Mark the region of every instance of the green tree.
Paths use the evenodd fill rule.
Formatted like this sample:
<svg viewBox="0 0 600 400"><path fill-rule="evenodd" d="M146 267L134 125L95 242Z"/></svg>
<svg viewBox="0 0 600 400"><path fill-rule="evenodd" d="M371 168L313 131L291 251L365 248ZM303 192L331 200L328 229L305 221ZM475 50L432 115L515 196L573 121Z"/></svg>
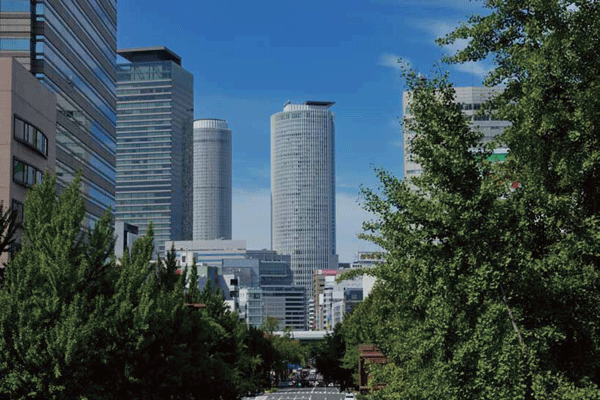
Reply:
<svg viewBox="0 0 600 400"><path fill-rule="evenodd" d="M2 202L0 202L0 256L14 248L18 227L17 218L18 216L16 211L9 208L5 210ZM0 286L3 282L5 270L5 265L0 265Z"/></svg>
<svg viewBox="0 0 600 400"><path fill-rule="evenodd" d="M337 324L334 328L333 332L327 335L324 340L319 343L315 350L315 367L323 376L325 383L334 383L340 385L342 390L353 385L353 381L354 363L350 368L346 368L342 361L346 353L346 344L342 335L342 324Z"/></svg>
<svg viewBox="0 0 600 400"><path fill-rule="evenodd" d="M59 199L56 195L55 177L46 175L42 184L29 192L25 207L25 238L23 248L7 266L5 285L0 289L0 392L11 398L38 397L72 397L87 384L88 365L94 362L97 352L92 350L97 339L96 332L103 324L103 312L110 289L106 282L110 274L107 248L90 246L85 244L113 246L111 221L108 215L99 220L89 235L82 234L81 223L84 213L83 202L79 193L79 178L64 190ZM89 391L95 391L92 383Z"/></svg>
<svg viewBox="0 0 600 400"><path fill-rule="evenodd" d="M16 211L8 208L4 211L4 206L2 202L0 202L0 255L6 252L14 244L15 240L15 236L18 228L17 219L17 215Z"/></svg>
<svg viewBox="0 0 600 400"><path fill-rule="evenodd" d="M492 56L497 66L487 79L488 84L504 83L507 90L487 107L487 111L513 123L498 140L511 149L507 161L499 165L487 162L491 147L481 147L481 134L471 129L454 100L454 91L444 76L429 80L408 72L412 121L404 123L416 134L410 145L416 161L423 165L423 175L403 182L380 170L381 191L365 190L366 207L377 219L366 224L367 236L386 250L385 263L374 271L380 281L375 290L384 294L372 310L374 317L357 322L388 357L390 364L374 371L376 380L387 381L387 387L377 394L377 398L519 399L598 398L600 336L598 321L600 302L598 265L599 241L598 211L600 136L597 114L600 60L594 55L600 38L600 5L589 1L532 0L510 1L487 0L488 16L476 16L441 41L445 43L467 38L469 45L448 60L452 62L476 61ZM520 187L510 188L515 179Z"/></svg>
<svg viewBox="0 0 600 400"><path fill-rule="evenodd" d="M46 175L42 183L30 191L25 206L25 237L23 248L7 266L6 281L0 289L0 397L15 399L27 398L62 399L103 399L126 398L153 399L237 399L248 386L240 364L250 368L261 363L256 353L246 353L242 345L247 333L235 314L224 311L223 301L199 292L196 284L187 292L188 300L206 301L208 308L204 310L185 306L186 274L178 274L173 250L164 261L152 262L153 246L152 229L136 240L131 249L117 262L112 255L114 239L110 214L95 222L93 230L87 233L82 231L84 207L79 177L56 196L56 176Z"/></svg>

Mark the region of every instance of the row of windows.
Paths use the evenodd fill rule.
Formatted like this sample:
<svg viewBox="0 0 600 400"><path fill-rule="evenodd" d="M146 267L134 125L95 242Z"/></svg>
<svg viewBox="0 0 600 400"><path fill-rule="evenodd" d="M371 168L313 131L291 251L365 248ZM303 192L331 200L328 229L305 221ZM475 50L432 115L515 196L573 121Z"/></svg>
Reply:
<svg viewBox="0 0 600 400"><path fill-rule="evenodd" d="M140 113L124 115L125 113L124 111L120 111L118 117L118 122L128 121L132 121L145 122L147 123L155 121L171 121L170 117L171 113L169 112L162 112L160 113L152 111L148 112L144 110L144 113L140 112Z"/></svg>
<svg viewBox="0 0 600 400"><path fill-rule="evenodd" d="M110 73L95 55L84 43L84 42L64 20L63 16L58 14L50 9L46 12L38 13L38 20L45 20L47 24L53 26L62 37L62 39L72 47L73 54L92 70L105 86L107 90L112 91L115 86L115 82ZM64 4L66 8L73 12L72 18L82 23L82 29L92 36L91 40L104 54L106 62L115 56L107 42L98 33L90 22L84 18L84 14L72 1L71 4ZM43 44L41 42L42 47L36 48L36 52L45 52ZM65 29L65 25L72 29Z"/></svg>
<svg viewBox="0 0 600 400"><path fill-rule="evenodd" d="M149 88L166 87L173 88L173 83L170 79L166 79L161 82L150 81L152 82L138 81L126 81L118 80L118 85L117 90L121 90L143 88Z"/></svg>
<svg viewBox="0 0 600 400"><path fill-rule="evenodd" d="M229 140L221 139L194 139L194 143L204 142L219 143L229 143Z"/></svg>
<svg viewBox="0 0 600 400"><path fill-rule="evenodd" d="M132 212L116 210L116 214L120 216L119 218L121 219L130 221L130 223L134 223L133 218L145 218L156 221L157 220L166 218L167 219L171 219L171 213L148 213Z"/></svg>
<svg viewBox="0 0 600 400"><path fill-rule="evenodd" d="M58 147L65 151L65 152L82 161L83 163L93 167L94 171L100 174L112 183L115 181L115 170L106 160L99 156L77 138L61 126L59 125L57 132L57 139Z"/></svg>
<svg viewBox="0 0 600 400"><path fill-rule="evenodd" d="M122 64L118 65L119 72L154 72L171 71L171 66L170 62L156 63L152 62L148 64Z"/></svg>
<svg viewBox="0 0 600 400"><path fill-rule="evenodd" d="M85 198L104 209L111 207L113 210L115 205L114 196L98 185L95 182L91 181L84 176L81 185L82 193ZM57 161L56 168L56 173L58 180L61 184L66 186L74 180L76 175L76 171L59 161Z"/></svg>
<svg viewBox="0 0 600 400"><path fill-rule="evenodd" d="M76 1L70 0L62 0L63 7L70 13L73 20L77 21L81 28L88 36L91 42L96 45L99 50L104 54L106 61L114 60L115 54L110 41L105 39L99 32L98 28L90 20ZM44 18L53 25L62 36L69 37L66 43L72 43L73 39L80 40L76 33L75 29L66 22L65 16L55 10L52 5L44 1L45 8L41 14L38 14L38 19ZM116 26L113 24L107 27L112 36L116 38ZM102 11L99 15L105 14ZM81 44L85 43L81 39Z"/></svg>
<svg viewBox="0 0 600 400"><path fill-rule="evenodd" d="M138 116L152 115L150 116L165 114L170 115L172 108L171 106L159 106L161 107L156 107L141 109L124 110L119 108L118 114L118 118L121 119L125 115L137 116L135 118L139 118Z"/></svg>
<svg viewBox="0 0 600 400"><path fill-rule="evenodd" d="M119 199L124 199L143 198L147 198L151 196L157 196L161 195L170 197L170 191L154 191L151 193L146 192L144 193L118 193Z"/></svg>
<svg viewBox="0 0 600 400"><path fill-rule="evenodd" d="M161 149L170 149L171 145L166 145L158 146L154 145L150 147L141 148L140 150L139 146L134 146L130 148L129 147L125 148L119 148L117 152L118 155L128 155L131 153L138 153L155 154L159 152L163 153L165 151Z"/></svg>
<svg viewBox="0 0 600 400"><path fill-rule="evenodd" d="M0 51L8 50L15 51L27 51L30 49L31 43L29 39L15 38L0 38Z"/></svg>
<svg viewBox="0 0 600 400"><path fill-rule="evenodd" d="M164 198L145 200L131 199L127 200L123 200L119 199L119 197L117 194L117 207L121 207L127 205L141 206L151 204L159 204L170 205L172 199L168 198Z"/></svg>
<svg viewBox="0 0 600 400"><path fill-rule="evenodd" d="M117 94L120 95L141 94L158 93L168 93L172 91L172 88L169 86L165 87L154 87L134 89L117 89Z"/></svg>
<svg viewBox="0 0 600 400"><path fill-rule="evenodd" d="M14 137L19 141L26 144L45 156L48 156L48 139L42 132L34 127L34 126L15 116L14 121Z"/></svg>
<svg viewBox="0 0 600 400"><path fill-rule="evenodd" d="M160 99L169 100L170 96L169 92L164 94L160 94L128 95L119 94L118 97L118 101L136 101L157 100L162 100Z"/></svg>
<svg viewBox="0 0 600 400"><path fill-rule="evenodd" d="M117 81L140 81L144 80L151 81L166 79L169 79L171 76L171 72L135 72L127 73L119 72L117 76Z"/></svg>
<svg viewBox="0 0 600 400"><path fill-rule="evenodd" d="M121 103L117 105L117 110L135 108L138 109L143 108L162 107L166 107L171 105L171 101L163 101L161 102L143 102L125 103Z"/></svg>
<svg viewBox="0 0 600 400"><path fill-rule="evenodd" d="M327 120L329 116L323 113L316 113L309 111L307 112L300 112L284 113L277 115L276 114L275 120L278 121L284 120L292 118L294 119L304 117L308 118L312 117L313 119L322 120Z"/></svg>
<svg viewBox="0 0 600 400"><path fill-rule="evenodd" d="M116 123L116 116L115 111L109 99L106 99L91 82L87 80L81 72L59 51L45 38L40 38L40 40L36 45L36 56L44 61L60 72L64 79L71 83L71 87L77 92L86 98L94 107L99 112L111 123ZM112 90L109 82L104 82L108 90ZM102 77L98 76L101 82ZM111 79L107 77L104 79Z"/></svg>
<svg viewBox="0 0 600 400"><path fill-rule="evenodd" d="M43 173L36 168L14 157L13 162L13 182L30 187L41 181L43 177Z"/></svg>
<svg viewBox="0 0 600 400"><path fill-rule="evenodd" d="M148 130L163 129L167 128L171 126L170 120L162 120L158 120L150 121L144 120L128 122L117 122L117 129L119 129L119 132L126 131L121 128L128 127L136 127L132 130Z"/></svg>
<svg viewBox="0 0 600 400"><path fill-rule="evenodd" d="M29 12L31 5L31 0L2 0L0 3L0 11L5 12Z"/></svg>
<svg viewBox="0 0 600 400"><path fill-rule="evenodd" d="M171 204L167 204L155 206L145 205L124 206L117 203L117 212L121 213L124 212L129 212L152 211L170 211ZM163 214L165 213L157 215L169 216L169 214Z"/></svg>
<svg viewBox="0 0 600 400"><path fill-rule="evenodd" d="M480 110L482 105L479 103L472 104L470 103L457 103L459 107L460 107L464 110Z"/></svg>

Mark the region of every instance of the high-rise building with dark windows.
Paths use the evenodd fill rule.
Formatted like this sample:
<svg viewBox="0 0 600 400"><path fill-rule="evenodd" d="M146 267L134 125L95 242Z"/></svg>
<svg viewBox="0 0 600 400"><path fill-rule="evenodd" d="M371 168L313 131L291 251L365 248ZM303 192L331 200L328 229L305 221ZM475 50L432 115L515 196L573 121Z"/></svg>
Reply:
<svg viewBox="0 0 600 400"><path fill-rule="evenodd" d="M115 72L117 15L116 0L2 0L0 4L0 56L14 57L52 91L57 99L56 132L56 170L59 185L64 186L72 180L79 170L82 174L82 187L86 205L86 224L90 224L115 205L115 165L116 143L115 135L116 113L116 76Z"/></svg>
<svg viewBox="0 0 600 400"><path fill-rule="evenodd" d="M140 235L145 234L148 224L152 221L155 243L160 255L165 253L164 241L191 240L192 226L192 155L193 75L181 67L181 58L166 47L142 48L119 50L118 54L129 62L118 64L117 79L117 133L116 220L138 226Z"/></svg>

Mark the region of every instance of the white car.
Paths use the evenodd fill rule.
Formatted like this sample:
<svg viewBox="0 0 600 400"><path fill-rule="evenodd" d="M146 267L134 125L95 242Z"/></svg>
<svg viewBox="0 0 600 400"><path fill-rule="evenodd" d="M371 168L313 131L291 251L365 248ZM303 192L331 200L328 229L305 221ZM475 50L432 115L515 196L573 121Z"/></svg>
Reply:
<svg viewBox="0 0 600 400"><path fill-rule="evenodd" d="M345 395L344 400L356 400L356 398L354 394L351 394L349 393Z"/></svg>

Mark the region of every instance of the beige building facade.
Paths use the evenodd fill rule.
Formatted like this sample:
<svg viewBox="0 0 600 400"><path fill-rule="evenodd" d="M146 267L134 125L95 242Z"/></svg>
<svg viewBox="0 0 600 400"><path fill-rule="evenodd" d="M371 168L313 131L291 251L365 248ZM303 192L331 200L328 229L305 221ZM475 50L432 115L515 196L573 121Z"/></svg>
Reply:
<svg viewBox="0 0 600 400"><path fill-rule="evenodd" d="M18 212L18 220L22 225L23 217L23 208L27 190L40 180L47 169L54 171L56 154L55 138L56 134L56 96L40 82L13 57L0 57L0 166L0 198L5 210L8 206Z"/></svg>

